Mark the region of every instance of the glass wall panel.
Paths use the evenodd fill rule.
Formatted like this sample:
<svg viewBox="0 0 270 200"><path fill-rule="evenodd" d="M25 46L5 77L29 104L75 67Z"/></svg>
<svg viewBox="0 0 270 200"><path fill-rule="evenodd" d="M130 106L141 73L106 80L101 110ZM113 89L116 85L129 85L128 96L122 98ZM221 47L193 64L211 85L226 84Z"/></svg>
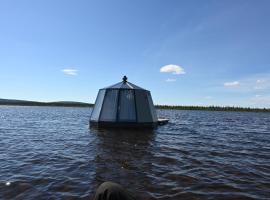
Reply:
<svg viewBox="0 0 270 200"><path fill-rule="evenodd" d="M136 114L135 107L134 94L133 90L120 90L120 94L119 111L119 121L131 121L135 122L136 120Z"/></svg>
<svg viewBox="0 0 270 200"><path fill-rule="evenodd" d="M116 121L117 108L118 94L118 90L107 90L104 100L104 102L102 108L100 119L100 121Z"/></svg>
<svg viewBox="0 0 270 200"><path fill-rule="evenodd" d="M151 110L152 116L153 121L156 122L157 120L157 116L156 112L152 99L150 92L147 92L147 94L149 105Z"/></svg>
<svg viewBox="0 0 270 200"><path fill-rule="evenodd" d="M152 114L149 106L147 92L143 90L136 90L135 93L136 104L137 112L137 118L138 122L151 122L153 121L152 116Z"/></svg>
<svg viewBox="0 0 270 200"><path fill-rule="evenodd" d="M99 92L96 100L95 105L92 112L91 116L91 120L96 121L98 121L102 105L103 100L104 98L105 90L99 90Z"/></svg>

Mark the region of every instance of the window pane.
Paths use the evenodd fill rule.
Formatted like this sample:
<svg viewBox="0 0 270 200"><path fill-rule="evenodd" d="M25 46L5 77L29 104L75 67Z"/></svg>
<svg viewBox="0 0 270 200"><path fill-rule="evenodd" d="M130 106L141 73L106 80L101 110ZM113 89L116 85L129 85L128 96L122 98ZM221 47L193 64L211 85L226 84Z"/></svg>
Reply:
<svg viewBox="0 0 270 200"><path fill-rule="evenodd" d="M104 101L101 113L100 120L103 121L116 121L117 106L118 96L118 90L107 90Z"/></svg>
<svg viewBox="0 0 270 200"><path fill-rule="evenodd" d="M137 118L138 122L151 122L153 121L152 116L152 114L149 106L147 92L143 90L136 90L135 93L136 104L137 112Z"/></svg>
<svg viewBox="0 0 270 200"><path fill-rule="evenodd" d="M147 93L149 105L151 110L152 116L153 121L156 122L157 120L157 116L156 112L152 99L150 92Z"/></svg>
<svg viewBox="0 0 270 200"><path fill-rule="evenodd" d="M104 98L105 90L100 90L97 97L93 110L91 116L91 120L95 121L99 121L98 120L100 114L102 103Z"/></svg>
<svg viewBox="0 0 270 200"><path fill-rule="evenodd" d="M119 121L136 121L135 103L134 98L133 90L120 90L119 115Z"/></svg>

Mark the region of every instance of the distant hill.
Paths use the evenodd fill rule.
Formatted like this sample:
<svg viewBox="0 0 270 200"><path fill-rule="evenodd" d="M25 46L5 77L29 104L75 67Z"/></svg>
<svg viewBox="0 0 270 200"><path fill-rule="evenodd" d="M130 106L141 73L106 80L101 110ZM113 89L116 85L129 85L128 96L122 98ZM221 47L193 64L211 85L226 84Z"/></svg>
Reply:
<svg viewBox="0 0 270 200"><path fill-rule="evenodd" d="M26 106L55 106L72 107L90 107L94 105L92 104L80 102L67 101L49 102L43 102L31 101L23 100L5 99L0 99L0 105L9 105Z"/></svg>

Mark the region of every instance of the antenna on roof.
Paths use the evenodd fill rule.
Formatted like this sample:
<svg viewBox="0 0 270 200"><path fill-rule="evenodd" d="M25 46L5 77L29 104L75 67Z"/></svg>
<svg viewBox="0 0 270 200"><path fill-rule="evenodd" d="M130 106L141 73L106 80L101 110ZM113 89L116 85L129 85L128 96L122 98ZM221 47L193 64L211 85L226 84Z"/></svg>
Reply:
<svg viewBox="0 0 270 200"><path fill-rule="evenodd" d="M128 78L127 78L125 75L122 79L124 83L126 83Z"/></svg>

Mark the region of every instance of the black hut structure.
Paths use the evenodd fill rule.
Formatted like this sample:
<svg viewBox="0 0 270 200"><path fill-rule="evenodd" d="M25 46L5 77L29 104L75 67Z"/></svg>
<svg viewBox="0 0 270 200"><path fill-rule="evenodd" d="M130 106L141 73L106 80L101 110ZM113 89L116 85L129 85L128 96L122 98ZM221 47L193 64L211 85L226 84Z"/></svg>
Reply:
<svg viewBox="0 0 270 200"><path fill-rule="evenodd" d="M142 127L153 128L158 125L158 121L156 112L151 95L150 91L147 90L127 81L127 77L125 75L122 81L111 86L100 89L98 93L92 113L90 119L90 123L92 126L107 127Z"/></svg>

